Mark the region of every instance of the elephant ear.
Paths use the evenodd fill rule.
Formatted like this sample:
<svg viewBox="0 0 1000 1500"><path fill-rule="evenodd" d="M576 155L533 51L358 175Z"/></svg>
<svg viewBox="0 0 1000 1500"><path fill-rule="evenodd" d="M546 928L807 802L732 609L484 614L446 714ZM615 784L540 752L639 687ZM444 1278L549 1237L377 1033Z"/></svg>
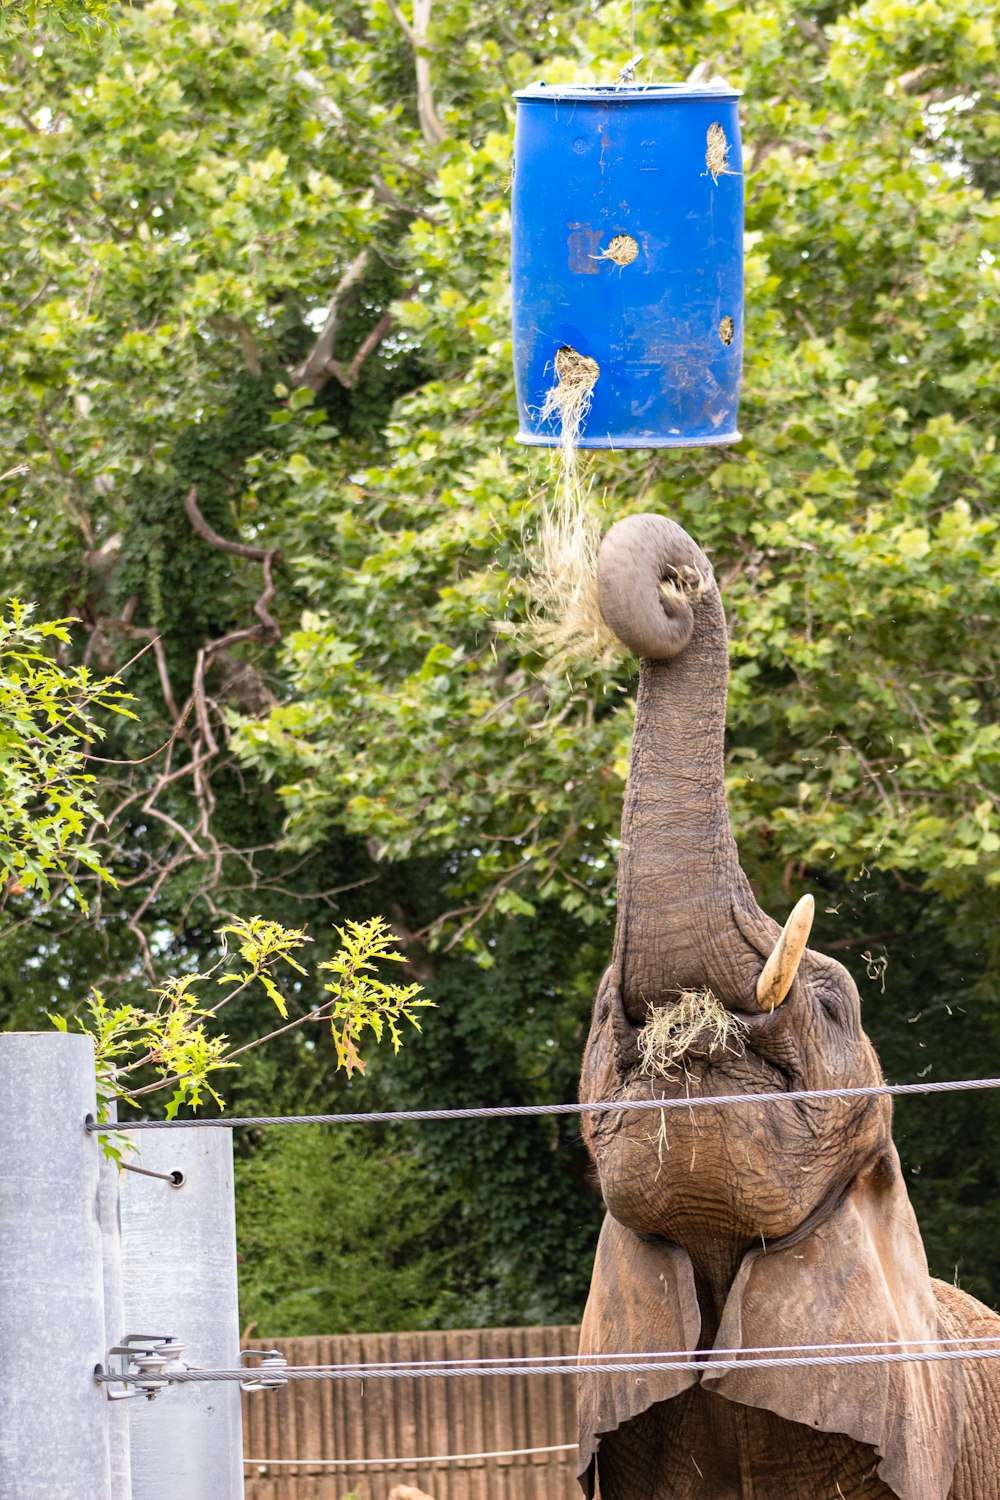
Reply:
<svg viewBox="0 0 1000 1500"><path fill-rule="evenodd" d="M719 1349L909 1341L938 1340L942 1331L920 1235L902 1180L895 1150L891 1147L874 1167L857 1178L835 1211L814 1228L746 1257L729 1293L715 1345ZM702 1377L704 1385L730 1400L824 1431L842 1433L873 1448L880 1457L878 1475L900 1500L946 1500L961 1441L964 1416L964 1379L959 1361L813 1367L734 1369L713 1374L710 1362Z"/></svg>
<svg viewBox="0 0 1000 1500"><path fill-rule="evenodd" d="M686 1252L666 1242L646 1240L621 1225L609 1213L601 1231L588 1300L581 1328L580 1355L614 1356L694 1350L698 1344L701 1322L692 1266ZM580 1452L579 1479L588 1500L592 1500L595 1490L595 1458L601 1438L656 1403L670 1400L698 1381L692 1371L668 1370L641 1373L599 1372L579 1375L578 1411Z"/></svg>

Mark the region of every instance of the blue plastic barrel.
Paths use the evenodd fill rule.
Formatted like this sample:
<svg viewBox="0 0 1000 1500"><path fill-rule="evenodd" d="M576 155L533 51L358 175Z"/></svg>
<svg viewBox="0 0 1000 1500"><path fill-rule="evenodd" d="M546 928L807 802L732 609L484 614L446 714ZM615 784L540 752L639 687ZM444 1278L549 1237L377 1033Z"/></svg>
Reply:
<svg viewBox="0 0 1000 1500"><path fill-rule="evenodd" d="M599 371L576 441L581 448L682 447L736 442L743 331L743 179L736 92L725 86L547 87L542 83L517 93L512 213L513 341L521 443L554 447L561 441L560 415L542 416L547 393L557 386L560 351L572 351L596 363Z"/></svg>

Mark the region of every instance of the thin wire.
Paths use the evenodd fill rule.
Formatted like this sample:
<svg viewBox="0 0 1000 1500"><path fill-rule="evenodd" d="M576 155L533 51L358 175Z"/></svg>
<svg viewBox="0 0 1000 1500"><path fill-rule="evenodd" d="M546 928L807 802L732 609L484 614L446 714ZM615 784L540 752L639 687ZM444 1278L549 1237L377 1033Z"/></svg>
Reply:
<svg viewBox="0 0 1000 1500"><path fill-rule="evenodd" d="M917 1345L934 1348L961 1345L1000 1345L1000 1335L894 1340L854 1341L812 1344L706 1349L697 1352L705 1356L726 1357L743 1361L741 1356L781 1354L793 1355L817 1353L826 1350L887 1350L906 1349ZM363 1378L368 1374L376 1378L383 1372L422 1372L445 1375L455 1369L486 1374L508 1374L512 1367L521 1368L526 1357L506 1356L467 1360L391 1361L317 1366L313 1368L336 1369ZM586 1369L599 1368L602 1363L650 1359L660 1362L666 1360L688 1360L692 1357L689 1349L667 1351L620 1352L613 1354L566 1354L531 1356L532 1364L548 1367L558 1374L579 1372L581 1358L586 1360Z"/></svg>
<svg viewBox="0 0 1000 1500"><path fill-rule="evenodd" d="M390 1457L355 1459L263 1459L247 1458L243 1459L244 1465L275 1466L287 1466L299 1464L308 1466L355 1467L385 1465L397 1468L409 1465L425 1465L435 1463L523 1456L545 1453L576 1451L578 1447L576 1443L512 1450L499 1450L488 1452L456 1454Z"/></svg>
<svg viewBox="0 0 1000 1500"><path fill-rule="evenodd" d="M462 1378L491 1376L568 1374L597 1375L612 1373L642 1374L676 1370L705 1377L719 1371L905 1364L1000 1358L1000 1347L966 1349L947 1348L932 1350L758 1358L715 1358L710 1351L703 1351L704 1357L695 1361L689 1354L683 1359L622 1358L596 1365L578 1359L562 1368L534 1363L511 1366L500 1370L476 1366L456 1367L446 1370L429 1370L420 1365L361 1369L335 1366L289 1367L281 1372L281 1379L288 1382L361 1379ZM169 1382L181 1384L247 1382L248 1373L245 1367L238 1369L190 1369L170 1371ZM97 1383L123 1383L122 1373L99 1372L93 1377Z"/></svg>
<svg viewBox="0 0 1000 1500"><path fill-rule="evenodd" d="M227 1119L174 1119L169 1121L141 1120L99 1124L88 1116L84 1126L89 1133L111 1133L170 1128L260 1128L277 1125L316 1124L402 1124L428 1121L526 1117L630 1111L660 1110L751 1104L799 1103L811 1100L886 1097L1000 1089L1000 1078L991 1078L755 1093L690 1096L672 1098L510 1106L300 1115L234 1117Z"/></svg>
<svg viewBox="0 0 1000 1500"><path fill-rule="evenodd" d="M118 1166L123 1170L131 1172L148 1177L163 1180L175 1187L181 1186L183 1182L183 1174L177 1172L163 1173L140 1167L121 1161Z"/></svg>

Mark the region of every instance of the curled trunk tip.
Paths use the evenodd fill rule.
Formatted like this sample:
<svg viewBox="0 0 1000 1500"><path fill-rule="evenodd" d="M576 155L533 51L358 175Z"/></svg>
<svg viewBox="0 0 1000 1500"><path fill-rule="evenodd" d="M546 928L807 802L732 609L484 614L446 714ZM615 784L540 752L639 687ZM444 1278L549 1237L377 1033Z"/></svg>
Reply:
<svg viewBox="0 0 1000 1500"><path fill-rule="evenodd" d="M598 559L597 579L600 608L608 627L627 647L642 658L667 661L684 651L694 632L693 602L715 587L712 569L704 553L678 524L663 516L647 513L618 521L605 536Z"/></svg>

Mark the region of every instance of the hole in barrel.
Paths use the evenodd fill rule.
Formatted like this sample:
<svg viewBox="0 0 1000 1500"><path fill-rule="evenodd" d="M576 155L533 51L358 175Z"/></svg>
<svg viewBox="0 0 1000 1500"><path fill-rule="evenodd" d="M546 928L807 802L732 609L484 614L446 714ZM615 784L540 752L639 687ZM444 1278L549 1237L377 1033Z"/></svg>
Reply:
<svg viewBox="0 0 1000 1500"><path fill-rule="evenodd" d="M718 332L720 339L724 345L729 346L733 341L735 333L735 326L733 318L726 314L721 320L718 328Z"/></svg>
<svg viewBox="0 0 1000 1500"><path fill-rule="evenodd" d="M582 354L570 345L564 345L559 348L554 359L554 367L561 383L568 388L591 388L596 382L600 373L599 365L596 360Z"/></svg>
<svg viewBox="0 0 1000 1500"><path fill-rule="evenodd" d="M714 180L730 171L728 164L729 145L723 126L717 122L712 122L707 132L705 161L707 170Z"/></svg>
<svg viewBox="0 0 1000 1500"><path fill-rule="evenodd" d="M619 267L625 267L632 264L638 256L638 243L631 235L623 233L613 236L607 247L602 253L601 258L609 260Z"/></svg>

